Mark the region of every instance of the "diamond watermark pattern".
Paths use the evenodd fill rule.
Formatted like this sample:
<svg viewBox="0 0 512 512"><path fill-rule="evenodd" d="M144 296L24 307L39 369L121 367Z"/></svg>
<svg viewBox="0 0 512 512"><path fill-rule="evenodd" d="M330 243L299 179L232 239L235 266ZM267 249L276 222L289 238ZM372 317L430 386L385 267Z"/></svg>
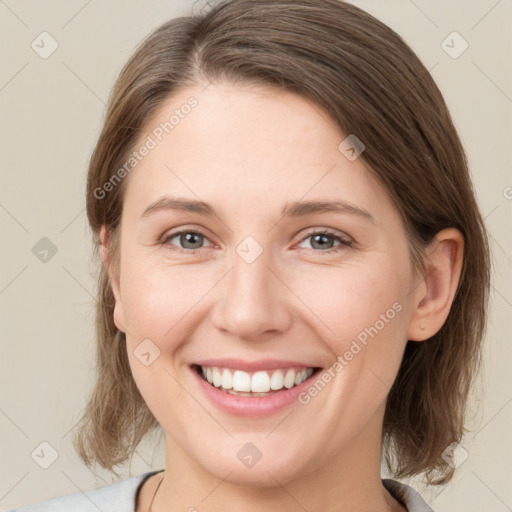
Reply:
<svg viewBox="0 0 512 512"><path fill-rule="evenodd" d="M43 31L31 42L31 47L41 58L46 59L50 57L57 49L59 45L57 41L47 32Z"/></svg>
<svg viewBox="0 0 512 512"><path fill-rule="evenodd" d="M354 134L350 134L347 138L342 141L338 147L338 150L350 161L356 160L365 149L364 143Z"/></svg>
<svg viewBox="0 0 512 512"><path fill-rule="evenodd" d="M444 51L453 59L457 59L466 51L469 46L468 42L456 31L453 31L442 41L441 46Z"/></svg>
<svg viewBox="0 0 512 512"><path fill-rule="evenodd" d="M52 259L54 255L58 252L58 250L51 240L46 237L42 237L32 248L32 252L41 262L46 263Z"/></svg>
<svg viewBox="0 0 512 512"><path fill-rule="evenodd" d="M243 464L249 468L251 468L262 458L262 454L260 450L252 443L248 441L237 453L237 457Z"/></svg>
<svg viewBox="0 0 512 512"><path fill-rule="evenodd" d="M146 366L151 365L160 355L160 351L159 347L148 338L146 338L135 348L133 352L136 357Z"/></svg>
<svg viewBox="0 0 512 512"><path fill-rule="evenodd" d="M43 469L47 469L56 461L59 456L58 452L47 442L43 441L35 448L31 454L31 458Z"/></svg>
<svg viewBox="0 0 512 512"><path fill-rule="evenodd" d="M469 454L459 443L453 442L442 452L442 457L444 461L454 469L458 468L468 458Z"/></svg>
<svg viewBox="0 0 512 512"><path fill-rule="evenodd" d="M252 236L248 236L236 247L236 251L247 263L251 263L255 261L259 257L263 251L263 247Z"/></svg>

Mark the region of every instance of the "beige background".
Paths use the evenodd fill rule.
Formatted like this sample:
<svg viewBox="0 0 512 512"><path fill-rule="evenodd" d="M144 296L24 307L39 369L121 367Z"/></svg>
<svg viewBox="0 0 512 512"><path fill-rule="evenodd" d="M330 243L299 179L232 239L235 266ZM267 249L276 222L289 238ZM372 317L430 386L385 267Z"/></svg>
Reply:
<svg viewBox="0 0 512 512"><path fill-rule="evenodd" d="M151 30L173 16L191 13L192 1L68 1L0 0L0 38L3 62L0 70L1 146L0 226L2 237L0 257L1 346L0 361L0 510L73 492L104 486L113 481L108 473L92 474L79 460L72 447L70 431L77 420L93 380L93 316L95 267L90 260L90 238L84 210L85 175L87 162L99 132L108 95L117 73L138 42ZM418 480L413 483L438 512L503 512L512 508L511 445L512 390L510 385L512 294L511 265L512 177L510 171L512 81L510 64L512 13L512 0L449 1L405 0L353 0L357 4L395 29L413 48L431 71L446 99L467 150L479 202L492 238L495 266L482 392L475 393L471 404L475 411L473 431L462 444L469 456L460 466L453 481L435 497ZM155 442L146 444L122 471L123 477L163 467L163 446ZM31 42L45 30L59 43L56 51L44 60L31 47ZM467 50L455 60L446 53L441 44L455 30L470 44ZM41 452L41 442L48 442L59 456L48 469L42 469L30 455ZM58 250L43 264L31 249L46 236ZM47 461L52 449L42 446Z"/></svg>

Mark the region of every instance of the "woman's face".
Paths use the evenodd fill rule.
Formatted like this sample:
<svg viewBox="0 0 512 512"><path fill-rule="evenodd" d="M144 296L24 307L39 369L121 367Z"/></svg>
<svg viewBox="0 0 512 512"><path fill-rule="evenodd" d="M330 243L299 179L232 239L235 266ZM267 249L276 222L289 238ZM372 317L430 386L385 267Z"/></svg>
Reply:
<svg viewBox="0 0 512 512"><path fill-rule="evenodd" d="M217 477L257 485L284 483L324 467L333 467L349 455L378 460L385 400L397 373L408 336L409 322L418 300L402 221L390 198L349 146L334 124L319 107L294 94L264 87L211 84L207 87L189 87L167 101L147 126L140 140L148 148L128 176L121 226L120 277L114 284L116 325L127 334L128 354L133 375L143 397L164 430L176 456L186 458ZM235 380L237 389L276 389L271 396L237 396L217 386L229 388ZM196 369L202 363L214 384L206 383ZM338 203L338 208L297 205L297 203ZM308 368L322 368L298 386L288 387L311 374ZM172 208L171 200L187 201L189 207Z"/></svg>

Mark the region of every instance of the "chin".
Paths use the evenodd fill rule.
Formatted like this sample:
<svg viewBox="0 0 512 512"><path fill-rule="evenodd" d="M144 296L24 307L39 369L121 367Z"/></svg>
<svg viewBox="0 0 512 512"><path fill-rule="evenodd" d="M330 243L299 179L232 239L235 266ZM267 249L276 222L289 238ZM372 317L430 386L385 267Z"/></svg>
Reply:
<svg viewBox="0 0 512 512"><path fill-rule="evenodd" d="M307 475L310 471L306 469L306 463L303 453L284 453L277 447L269 447L262 449L261 458L249 460L251 450L256 457L256 448L242 444L242 449L232 450L228 448L218 451L212 451L211 458L205 459L205 452L201 453L197 461L206 471L214 475L221 480L246 487L263 488L272 488L279 484L283 485L292 480ZM233 456L227 456L227 453L233 453ZM269 452L266 458L264 452Z"/></svg>

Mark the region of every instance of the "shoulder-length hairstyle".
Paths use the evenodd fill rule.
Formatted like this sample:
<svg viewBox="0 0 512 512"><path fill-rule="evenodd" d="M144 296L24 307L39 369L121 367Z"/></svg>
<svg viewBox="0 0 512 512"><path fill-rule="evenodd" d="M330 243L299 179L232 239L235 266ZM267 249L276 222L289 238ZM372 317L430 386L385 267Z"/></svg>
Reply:
<svg viewBox="0 0 512 512"><path fill-rule="evenodd" d="M387 398L382 440L384 460L394 477L403 478L423 474L429 484L445 484L455 472L442 453L452 443L462 440L468 395L480 367L482 341L485 334L491 263L487 235L474 195L465 152L440 91L419 58L397 33L369 14L351 4L336 0L226 0L217 2L201 14L173 19L154 30L139 46L121 70L111 93L103 128L90 159L87 184L87 215L93 234L96 258L101 243L99 235L102 224L108 231L111 270L117 275L118 237L126 181L119 172L136 147L148 120L179 89L212 81L266 85L296 93L322 107L339 126L340 135L356 134L366 147L360 158L382 183L403 218L413 269L426 272L422 260L427 245L440 230L453 226L462 232L465 244L462 271L457 291L447 320L436 334L424 342L408 341L399 372ZM114 473L113 466L125 463L147 433L159 426L139 392L129 368L125 335L116 328L113 318L114 298L106 269L101 265L96 313L97 379L72 442L86 466L96 463ZM105 194L105 184L119 182Z"/></svg>

